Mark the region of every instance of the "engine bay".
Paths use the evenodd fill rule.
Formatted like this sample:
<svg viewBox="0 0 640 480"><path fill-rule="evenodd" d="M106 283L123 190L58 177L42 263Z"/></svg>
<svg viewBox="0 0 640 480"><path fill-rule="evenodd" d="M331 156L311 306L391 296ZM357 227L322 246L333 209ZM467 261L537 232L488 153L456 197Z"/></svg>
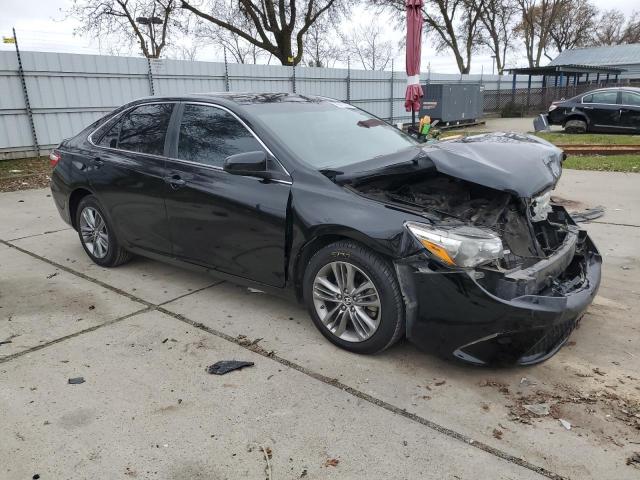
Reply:
<svg viewBox="0 0 640 480"><path fill-rule="evenodd" d="M552 255L562 244L569 230L569 218L564 210L554 210L548 204L548 194L529 201L522 199L511 193L500 191L443 174L433 170L408 175L388 175L349 186L364 196L406 209L426 217L435 223L451 225L464 224L491 229L501 238L505 249L503 259L483 266L483 269L490 269L499 272L507 272L528 267Z"/></svg>

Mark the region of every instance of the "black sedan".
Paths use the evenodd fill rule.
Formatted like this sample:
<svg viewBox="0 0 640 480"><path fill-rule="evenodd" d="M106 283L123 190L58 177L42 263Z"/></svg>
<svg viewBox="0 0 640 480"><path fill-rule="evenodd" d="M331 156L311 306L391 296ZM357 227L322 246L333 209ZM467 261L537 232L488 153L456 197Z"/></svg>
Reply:
<svg viewBox="0 0 640 480"><path fill-rule="evenodd" d="M607 88L591 91L577 96L570 99L553 102L549 109L548 116L548 123L552 125L562 125L568 133L601 132L640 134L640 88L626 87L619 88Z"/></svg>
<svg viewBox="0 0 640 480"><path fill-rule="evenodd" d="M519 134L488 134L424 145L379 119L348 104L326 98L284 94L205 94L176 97L142 99L125 105L63 143L52 153L53 172L51 186L55 203L63 219L77 230L82 247L96 264L113 268L137 254L205 271L228 280L304 301L314 324L331 342L356 353L376 353L405 337L438 353L476 364L503 363L533 364L550 357L562 346L593 299L600 282L601 257L586 232L577 227L564 209L550 202L550 194L561 174L563 152L543 140Z"/></svg>

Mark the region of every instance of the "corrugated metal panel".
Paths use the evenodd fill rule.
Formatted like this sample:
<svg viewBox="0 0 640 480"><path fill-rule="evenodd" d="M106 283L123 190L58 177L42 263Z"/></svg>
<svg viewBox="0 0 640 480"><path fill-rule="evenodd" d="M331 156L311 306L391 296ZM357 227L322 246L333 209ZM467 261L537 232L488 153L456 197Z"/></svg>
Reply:
<svg viewBox="0 0 640 480"><path fill-rule="evenodd" d="M87 125L117 107L134 99L151 95L150 65L155 95L176 95L189 93L226 91L225 63L154 60L150 63L143 58L40 52L22 52L23 65L39 143L45 148L75 134ZM412 116L404 110L405 73L396 71L392 76L391 71L370 71L305 67L295 67L295 89L299 94L319 95L346 101L348 93L353 104L383 118L395 121L406 121ZM26 151L32 148L32 140L17 68L15 52L1 51L0 57L0 159L12 151ZM294 69L288 66L228 64L229 90L235 91L292 92L294 88ZM436 82L467 82L480 83L489 89L512 89L511 77L486 75L453 75L432 73L423 75L423 81ZM527 78L518 78L517 88L526 88ZM539 79L534 79L533 86L539 86Z"/></svg>
<svg viewBox="0 0 640 480"><path fill-rule="evenodd" d="M629 44L623 45L597 47L566 50L562 52L554 59L550 63L550 65L583 65L606 66L620 66L624 69L624 65L640 65L640 44Z"/></svg>

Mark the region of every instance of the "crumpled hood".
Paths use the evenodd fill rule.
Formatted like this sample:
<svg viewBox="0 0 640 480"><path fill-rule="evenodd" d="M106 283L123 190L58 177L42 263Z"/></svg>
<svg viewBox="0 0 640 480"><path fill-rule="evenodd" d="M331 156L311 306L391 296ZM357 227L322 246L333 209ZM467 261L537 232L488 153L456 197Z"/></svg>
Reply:
<svg viewBox="0 0 640 480"><path fill-rule="evenodd" d="M562 151L547 141L531 135L499 132L471 136L451 141L443 141L427 146L423 150L441 173L498 190L512 192L523 198L530 198L555 186L561 174L564 155Z"/></svg>

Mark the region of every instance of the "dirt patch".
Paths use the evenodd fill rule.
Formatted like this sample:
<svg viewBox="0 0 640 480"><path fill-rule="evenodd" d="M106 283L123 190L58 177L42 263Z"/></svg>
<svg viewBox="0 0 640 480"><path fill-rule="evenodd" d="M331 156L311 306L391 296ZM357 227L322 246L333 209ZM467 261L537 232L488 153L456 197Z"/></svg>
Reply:
<svg viewBox="0 0 640 480"><path fill-rule="evenodd" d="M35 158L15 160L0 160L0 192L5 192L40 188L44 188L49 186L51 172L48 157L42 157L40 158Z"/></svg>

